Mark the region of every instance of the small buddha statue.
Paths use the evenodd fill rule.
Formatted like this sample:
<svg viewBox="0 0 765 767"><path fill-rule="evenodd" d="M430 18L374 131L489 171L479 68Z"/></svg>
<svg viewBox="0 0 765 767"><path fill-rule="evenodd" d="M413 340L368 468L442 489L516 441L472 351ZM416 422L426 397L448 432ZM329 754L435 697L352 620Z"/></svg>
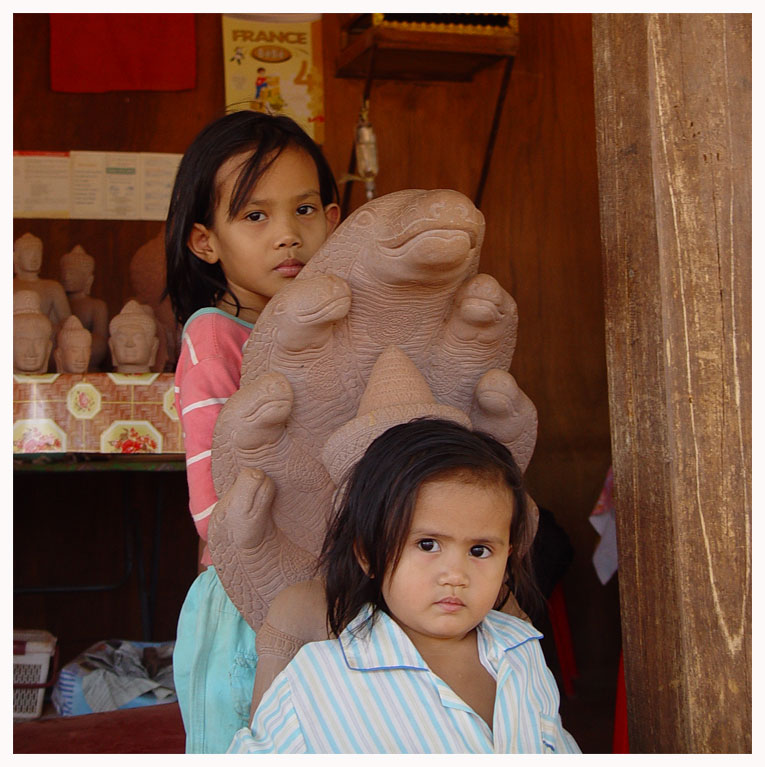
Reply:
<svg viewBox="0 0 765 767"><path fill-rule="evenodd" d="M95 259L84 250L81 245L77 245L69 252L63 255L59 261L61 282L66 293L72 312L80 321L82 328L91 333L91 346L89 370L98 370L106 357L108 346L108 309L105 301L91 296L90 292L94 278Z"/></svg>
<svg viewBox="0 0 765 767"><path fill-rule="evenodd" d="M119 314L112 318L109 324L110 337L108 343L115 369L118 373L148 373L155 362L159 343L156 334L156 323L151 308L134 300L129 300Z"/></svg>
<svg viewBox="0 0 765 767"><path fill-rule="evenodd" d="M14 273L13 288L14 293L20 290L32 290L40 296L40 311L49 318L56 333L66 318L72 313L64 290L61 284L55 280L39 278L39 273L42 267L43 249L42 240L30 233L26 233L14 241L13 254Z"/></svg>
<svg viewBox="0 0 765 767"><path fill-rule="evenodd" d="M77 316L72 314L64 323L57 337L57 346L54 352L57 373L83 374L88 371L91 358L92 334L82 324Z"/></svg>
<svg viewBox="0 0 765 767"><path fill-rule="evenodd" d="M39 293L31 290L19 290L14 293L13 314L13 368L15 374L38 375L47 373L52 347L52 322L41 310Z"/></svg>
<svg viewBox="0 0 765 767"><path fill-rule="evenodd" d="M157 325L157 334L159 341L159 346L156 363L152 368L156 371L174 371L177 360L180 346L181 329L174 315L169 297L163 295L166 282L166 263L164 241L165 226L163 225L156 236L141 246L131 258L129 270L130 281L135 292L133 297L140 303L148 305L152 308Z"/></svg>

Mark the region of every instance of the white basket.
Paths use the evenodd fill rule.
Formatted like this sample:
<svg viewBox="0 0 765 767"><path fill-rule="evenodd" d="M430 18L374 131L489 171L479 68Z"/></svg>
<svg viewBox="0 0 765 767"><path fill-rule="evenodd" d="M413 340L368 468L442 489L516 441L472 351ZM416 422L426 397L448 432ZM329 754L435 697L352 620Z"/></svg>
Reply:
<svg viewBox="0 0 765 767"><path fill-rule="evenodd" d="M56 637L44 630L14 630L13 684L42 684L47 680L51 658L55 652ZM42 711L45 688L14 688L13 707L14 720L38 719Z"/></svg>

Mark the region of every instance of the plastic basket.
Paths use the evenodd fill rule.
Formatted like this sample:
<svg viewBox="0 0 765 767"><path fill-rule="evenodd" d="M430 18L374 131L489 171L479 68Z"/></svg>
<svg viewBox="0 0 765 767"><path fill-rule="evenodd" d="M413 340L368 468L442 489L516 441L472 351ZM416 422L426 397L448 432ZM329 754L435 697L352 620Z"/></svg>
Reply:
<svg viewBox="0 0 765 767"><path fill-rule="evenodd" d="M45 688L51 684L47 682L51 659L55 654L57 640L51 633L41 630L14 630L13 685L13 712L14 720L26 720L41 717Z"/></svg>

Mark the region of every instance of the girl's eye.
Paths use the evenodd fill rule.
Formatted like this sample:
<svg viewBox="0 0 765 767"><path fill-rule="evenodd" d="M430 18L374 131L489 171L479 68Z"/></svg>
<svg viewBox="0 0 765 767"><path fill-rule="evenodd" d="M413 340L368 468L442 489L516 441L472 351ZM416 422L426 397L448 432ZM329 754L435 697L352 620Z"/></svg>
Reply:
<svg viewBox="0 0 765 767"><path fill-rule="evenodd" d="M490 556L492 552L487 546L483 545L475 545L470 548L470 556L478 558L486 558Z"/></svg>
<svg viewBox="0 0 765 767"><path fill-rule="evenodd" d="M314 212L315 208L313 205L305 204L297 207L297 213L301 216L308 215L313 212Z"/></svg>
<svg viewBox="0 0 765 767"><path fill-rule="evenodd" d="M264 213L258 211L247 214L246 218L251 221L256 222L262 221L266 218Z"/></svg>
<svg viewBox="0 0 765 767"><path fill-rule="evenodd" d="M436 552L440 551L440 546L435 540L431 539L423 539L417 542L417 546L423 551L428 552Z"/></svg>

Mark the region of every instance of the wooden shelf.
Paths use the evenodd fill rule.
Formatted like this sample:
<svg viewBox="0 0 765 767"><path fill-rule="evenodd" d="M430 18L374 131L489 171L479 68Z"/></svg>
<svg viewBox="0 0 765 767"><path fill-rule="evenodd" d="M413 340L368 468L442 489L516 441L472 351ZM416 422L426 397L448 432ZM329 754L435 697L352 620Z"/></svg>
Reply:
<svg viewBox="0 0 765 767"><path fill-rule="evenodd" d="M356 32L351 32L349 22L344 33L343 45L336 61L336 76L348 78L366 78L369 74L370 61L374 47L375 51L373 78L378 79L448 81L470 81L477 71L516 54L518 47L518 30L495 32L466 32L432 31L394 26L374 25Z"/></svg>

